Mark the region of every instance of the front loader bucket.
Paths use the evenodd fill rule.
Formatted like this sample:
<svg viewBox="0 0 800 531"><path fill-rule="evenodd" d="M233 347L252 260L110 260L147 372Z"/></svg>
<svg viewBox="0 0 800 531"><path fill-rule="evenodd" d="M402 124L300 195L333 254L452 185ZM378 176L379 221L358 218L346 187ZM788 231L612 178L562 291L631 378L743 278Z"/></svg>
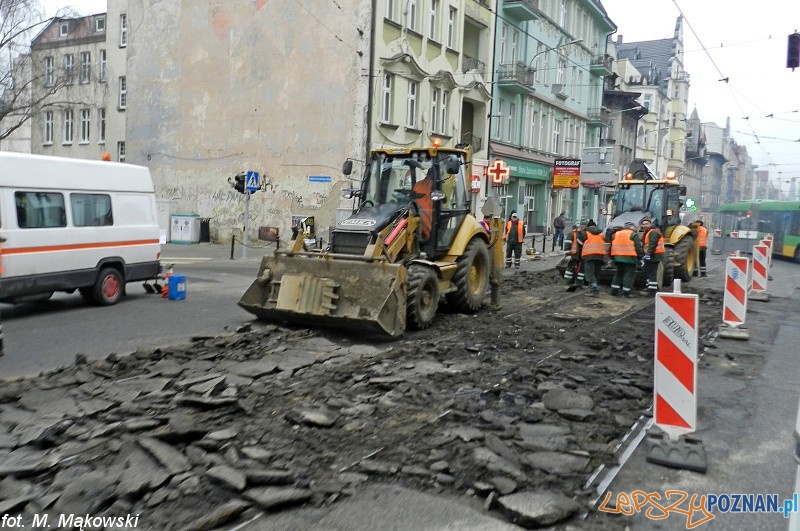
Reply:
<svg viewBox="0 0 800 531"><path fill-rule="evenodd" d="M377 331L393 337L401 335L406 329L406 271L405 266L378 261L369 261L350 256L314 253L292 253L278 252L273 256L265 256L262 261L258 277L238 302L241 307L262 319L270 321L286 321L303 324L310 327L325 326L362 331Z"/></svg>

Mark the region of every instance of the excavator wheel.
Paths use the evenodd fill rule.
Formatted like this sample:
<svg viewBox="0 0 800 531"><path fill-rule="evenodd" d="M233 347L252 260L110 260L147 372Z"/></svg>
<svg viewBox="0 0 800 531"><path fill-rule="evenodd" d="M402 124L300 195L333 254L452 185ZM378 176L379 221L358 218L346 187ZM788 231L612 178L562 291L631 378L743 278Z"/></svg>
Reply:
<svg viewBox="0 0 800 531"><path fill-rule="evenodd" d="M695 259L693 249L694 238L687 234L674 246L673 255L675 265L674 270L676 278L680 278L684 282L688 282L692 279L692 275L695 265Z"/></svg>
<svg viewBox="0 0 800 531"><path fill-rule="evenodd" d="M491 264L490 257L486 242L478 238L474 238L469 243L457 263L457 268L452 280L457 290L446 294L446 299L457 311L469 313L479 310L482 305L490 280Z"/></svg>
<svg viewBox="0 0 800 531"><path fill-rule="evenodd" d="M411 265L408 270L407 283L407 324L409 328L420 330L429 327L436 315L439 299L438 279L436 273L429 267L418 265Z"/></svg>
<svg viewBox="0 0 800 531"><path fill-rule="evenodd" d="M673 250L671 247L667 247L662 259L663 271L661 282L661 288L666 291L672 291L673 283L675 276L675 266Z"/></svg>

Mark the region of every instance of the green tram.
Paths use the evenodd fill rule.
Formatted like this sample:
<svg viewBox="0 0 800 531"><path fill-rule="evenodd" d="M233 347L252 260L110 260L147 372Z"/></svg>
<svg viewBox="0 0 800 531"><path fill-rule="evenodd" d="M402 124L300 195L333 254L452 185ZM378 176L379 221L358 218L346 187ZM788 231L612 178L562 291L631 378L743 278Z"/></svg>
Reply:
<svg viewBox="0 0 800 531"><path fill-rule="evenodd" d="M759 200L761 201L743 201L720 205L719 210L722 217L720 227L726 236L732 231L757 231L759 239L768 234L772 234L774 239L773 250L773 255L788 258L800 263L800 201Z"/></svg>

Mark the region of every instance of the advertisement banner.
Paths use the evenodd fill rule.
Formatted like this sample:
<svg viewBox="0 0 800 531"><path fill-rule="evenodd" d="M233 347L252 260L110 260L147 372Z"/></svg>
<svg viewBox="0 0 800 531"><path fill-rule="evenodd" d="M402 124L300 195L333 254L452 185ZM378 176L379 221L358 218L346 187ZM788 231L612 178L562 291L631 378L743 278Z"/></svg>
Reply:
<svg viewBox="0 0 800 531"><path fill-rule="evenodd" d="M575 189L579 188L581 173L581 160L577 159L556 159L554 162L552 189L557 189L562 188Z"/></svg>

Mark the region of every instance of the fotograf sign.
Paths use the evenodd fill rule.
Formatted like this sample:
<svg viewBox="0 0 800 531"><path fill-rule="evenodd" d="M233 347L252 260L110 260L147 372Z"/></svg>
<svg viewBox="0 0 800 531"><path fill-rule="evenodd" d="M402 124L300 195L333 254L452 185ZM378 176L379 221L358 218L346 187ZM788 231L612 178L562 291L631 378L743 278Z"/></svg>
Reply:
<svg viewBox="0 0 800 531"><path fill-rule="evenodd" d="M553 174L553 182L552 186L554 189L563 188L577 189L580 185L581 169L581 160L577 159L557 159L554 161Z"/></svg>

